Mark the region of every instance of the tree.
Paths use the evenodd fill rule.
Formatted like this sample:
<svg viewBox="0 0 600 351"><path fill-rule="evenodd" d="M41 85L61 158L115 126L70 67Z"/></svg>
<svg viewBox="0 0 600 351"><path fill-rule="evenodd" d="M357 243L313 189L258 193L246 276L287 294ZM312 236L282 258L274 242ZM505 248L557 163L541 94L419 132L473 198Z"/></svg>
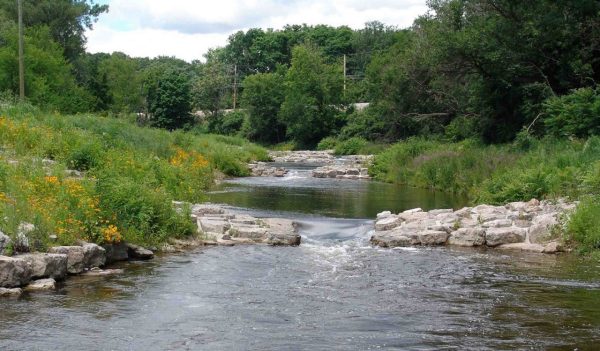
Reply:
<svg viewBox="0 0 600 351"><path fill-rule="evenodd" d="M275 73L261 73L248 76L244 81L243 104L247 109L249 113L249 119L250 139L266 143L278 143L284 141L286 128L285 125L279 120L278 116L280 109L285 97L284 92L284 74L279 72Z"/></svg>
<svg viewBox="0 0 600 351"><path fill-rule="evenodd" d="M341 122L338 118L339 112L337 105L341 102L342 83L343 79L340 65L326 65L322 52L312 44L304 44L293 48L292 63L286 75L285 82L285 99L280 112L281 118L287 126L287 134L302 146L314 146L322 139L341 127Z"/></svg>
<svg viewBox="0 0 600 351"><path fill-rule="evenodd" d="M77 85L71 72L72 66L62 57L62 51L59 45L53 41L47 27L40 26L26 29L25 34L26 55L25 60L25 81L26 95L31 103L69 113L88 111L92 105L93 97ZM9 91L16 95L18 91L18 65L17 48L18 42L16 25L8 20L0 29L0 40L3 44L0 48L0 91Z"/></svg>
<svg viewBox="0 0 600 351"><path fill-rule="evenodd" d="M158 81L157 85L149 90L147 99L148 101L150 116L150 122L153 126L170 130L184 127L193 121L191 114L190 79L189 75L184 71L176 69L171 69L164 72Z"/></svg>
<svg viewBox="0 0 600 351"><path fill-rule="evenodd" d="M110 109L114 112L136 112L141 110L143 105L142 89L142 73L136 60L129 57L123 53L115 52L100 63L99 70L106 79L106 83L108 87L111 101Z"/></svg>
<svg viewBox="0 0 600 351"><path fill-rule="evenodd" d="M69 62L73 62L77 57L85 52L85 46L86 40L85 33L86 29L92 29L94 23L100 14L108 11L108 5L100 5L88 0L23 0L24 24L27 27L38 26L38 25L47 26L54 41L58 43L63 49L63 55ZM16 0L0 0L0 9L6 11L11 18L17 18Z"/></svg>
<svg viewBox="0 0 600 351"><path fill-rule="evenodd" d="M205 64L199 64L197 76L193 83L194 106L201 110L212 118L216 118L221 110L227 107L229 100L229 94L230 86L233 82L233 78L230 74L228 66L219 60L210 60Z"/></svg>

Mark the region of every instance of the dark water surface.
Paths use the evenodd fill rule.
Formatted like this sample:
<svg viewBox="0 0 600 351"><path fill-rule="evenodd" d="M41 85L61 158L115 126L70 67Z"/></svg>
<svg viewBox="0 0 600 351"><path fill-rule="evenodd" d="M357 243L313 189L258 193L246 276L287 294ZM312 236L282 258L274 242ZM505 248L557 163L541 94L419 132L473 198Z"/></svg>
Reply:
<svg viewBox="0 0 600 351"><path fill-rule="evenodd" d="M30 294L18 299L0 299L0 350L423 350L598 350L600 346L600 264L570 256L549 256L468 249L432 248L380 249L368 245L372 221L367 219L383 209L450 207L462 204L461 200L437 194L390 188L380 184L349 181L321 181L298 178L294 181L252 178L236 181L210 196L212 201L251 208L254 215L292 215L299 221L303 244L299 247L242 246L210 248L184 254L160 257L150 262L124 264L126 274L107 278L71 278L58 292Z"/></svg>

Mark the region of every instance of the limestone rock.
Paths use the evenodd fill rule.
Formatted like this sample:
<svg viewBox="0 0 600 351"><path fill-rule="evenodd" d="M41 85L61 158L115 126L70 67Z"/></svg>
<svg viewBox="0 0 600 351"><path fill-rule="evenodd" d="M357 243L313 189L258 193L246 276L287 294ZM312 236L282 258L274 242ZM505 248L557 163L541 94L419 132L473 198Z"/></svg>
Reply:
<svg viewBox="0 0 600 351"><path fill-rule="evenodd" d="M563 248L561 244L555 241L549 243L544 246L542 251L543 253L552 254L556 253L564 251L563 250Z"/></svg>
<svg viewBox="0 0 600 351"><path fill-rule="evenodd" d="M375 223L375 227L377 231L383 231L390 230L402 224L403 220L399 217L392 215L383 218L379 220Z"/></svg>
<svg viewBox="0 0 600 351"><path fill-rule="evenodd" d="M90 243L85 243L82 245L84 252L84 267L87 268L101 267L105 265L106 261L106 250L102 247L96 244Z"/></svg>
<svg viewBox="0 0 600 351"><path fill-rule="evenodd" d="M421 245L441 245L445 244L449 236L449 234L445 231L427 230L422 232L418 233L418 235Z"/></svg>
<svg viewBox="0 0 600 351"><path fill-rule="evenodd" d="M503 244L496 247L497 249L506 250L525 251L530 252L534 252L541 253L544 247L538 244L534 244L522 242L519 243L515 243Z"/></svg>
<svg viewBox="0 0 600 351"><path fill-rule="evenodd" d="M93 268L81 274L83 276L106 276L119 274L123 274L125 270L121 269L107 269Z"/></svg>
<svg viewBox="0 0 600 351"><path fill-rule="evenodd" d="M140 246L132 244L127 244L128 256L129 258L139 260L148 260L153 258L155 254L151 251Z"/></svg>
<svg viewBox="0 0 600 351"><path fill-rule="evenodd" d="M106 244L102 246L105 250L106 254L106 264L108 264L120 261L124 261L129 260L127 244L123 242L118 243Z"/></svg>
<svg viewBox="0 0 600 351"><path fill-rule="evenodd" d="M57 246L49 249L49 253L62 254L67 255L67 272L70 274L77 274L82 273L85 267L84 257L84 248L80 246Z"/></svg>
<svg viewBox="0 0 600 351"><path fill-rule="evenodd" d="M558 223L556 218L558 214L552 213L546 214L541 214L535 217L529 231L529 238L532 243L542 243L546 241L551 238L553 229Z"/></svg>
<svg viewBox="0 0 600 351"><path fill-rule="evenodd" d="M204 233L209 233L224 234L228 230L229 230L231 226L229 222L223 219L214 219L198 218L198 228Z"/></svg>
<svg viewBox="0 0 600 351"><path fill-rule="evenodd" d="M507 244L523 242L525 240L526 232L524 229L515 227L505 227L501 228L490 228L486 230L486 245L492 247L504 244Z"/></svg>
<svg viewBox="0 0 600 351"><path fill-rule="evenodd" d="M0 288L0 297L13 297L21 295L23 292L24 291L20 288Z"/></svg>
<svg viewBox="0 0 600 351"><path fill-rule="evenodd" d="M448 245L465 246L480 246L485 244L485 230L478 228L461 228L451 233L448 239Z"/></svg>
<svg viewBox="0 0 600 351"><path fill-rule="evenodd" d="M66 254L40 253L31 253L17 256L15 257L25 260L31 265L32 273L32 279L50 278L60 280L64 279L67 276L68 258Z"/></svg>
<svg viewBox="0 0 600 351"><path fill-rule="evenodd" d="M1 231L0 232L0 255L3 255L5 250L9 245L11 243L11 239Z"/></svg>
<svg viewBox="0 0 600 351"><path fill-rule="evenodd" d="M56 282L53 278L49 278L47 279L42 279L33 281L26 286L25 289L27 291L35 291L52 290L56 289Z"/></svg>
<svg viewBox="0 0 600 351"><path fill-rule="evenodd" d="M13 288L26 285L31 279L32 270L30 263L22 259L4 256L0 256L0 288Z"/></svg>

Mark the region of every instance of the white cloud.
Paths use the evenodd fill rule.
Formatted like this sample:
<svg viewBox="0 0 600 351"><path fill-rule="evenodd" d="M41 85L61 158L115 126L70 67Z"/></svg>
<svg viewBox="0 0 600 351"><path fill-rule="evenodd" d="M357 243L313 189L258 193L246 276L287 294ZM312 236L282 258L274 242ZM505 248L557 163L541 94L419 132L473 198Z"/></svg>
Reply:
<svg viewBox="0 0 600 351"><path fill-rule="evenodd" d="M347 25L353 28L362 28L365 22L377 20L389 25L404 27L410 26L416 17L426 12L425 0L296 0L292 1L280 0L215 0L211 1L177 0L109 0L110 12L101 16L93 31L88 32L88 52L106 52L121 51L132 56L175 56L188 61L201 58L208 49L226 45L227 36L238 30L244 30L255 27L266 28L281 28L287 24L326 24L334 26Z"/></svg>

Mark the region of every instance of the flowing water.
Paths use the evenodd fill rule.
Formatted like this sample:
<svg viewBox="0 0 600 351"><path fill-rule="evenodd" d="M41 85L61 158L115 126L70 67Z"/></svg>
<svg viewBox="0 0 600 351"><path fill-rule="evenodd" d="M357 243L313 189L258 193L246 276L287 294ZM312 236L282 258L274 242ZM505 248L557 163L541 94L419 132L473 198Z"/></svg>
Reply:
<svg viewBox="0 0 600 351"><path fill-rule="evenodd" d="M560 256L508 253L491 250L436 248L383 249L371 247L368 242L375 214L386 209L396 211L416 207L425 209L462 206L465 200L446 195L370 182L312 179L304 168L297 168L283 178L245 178L224 184L210 195L210 201L242 208L254 215L291 217L298 221L303 242L300 247L241 246L209 248L183 254L159 257L152 261L123 264L126 274L105 278L72 277L56 292L30 294L17 299L0 299L0 350L403 350L600 350L600 264L570 255Z"/></svg>

